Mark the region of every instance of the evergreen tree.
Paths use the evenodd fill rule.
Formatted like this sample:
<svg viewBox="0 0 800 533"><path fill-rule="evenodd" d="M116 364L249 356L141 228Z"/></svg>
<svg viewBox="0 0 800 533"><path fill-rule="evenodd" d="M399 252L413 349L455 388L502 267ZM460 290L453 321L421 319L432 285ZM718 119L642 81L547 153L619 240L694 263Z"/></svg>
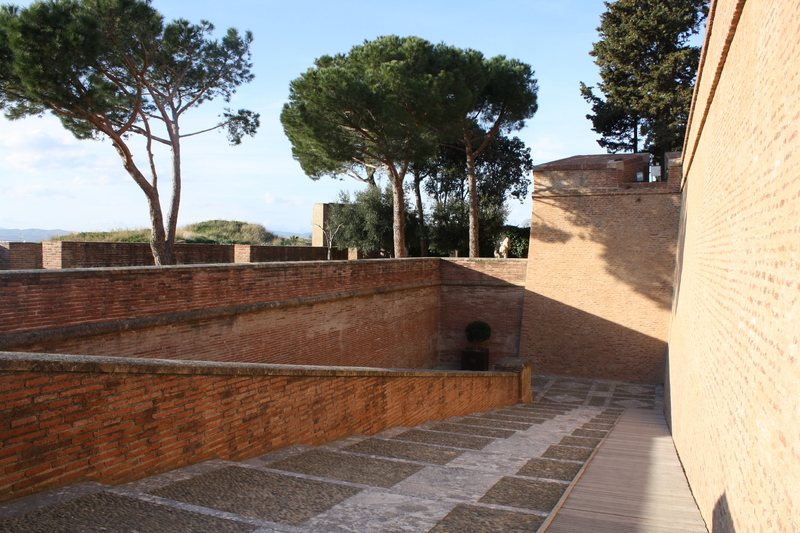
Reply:
<svg viewBox="0 0 800 533"><path fill-rule="evenodd" d="M232 27L220 41L208 38L214 27L205 21L195 25L181 19L166 24L148 0L54 0L35 2L24 8L8 5L0 7L0 108L10 120L51 111L77 139L109 138L127 172L145 194L149 205L152 234L150 242L156 265L173 263L181 187L181 142L183 138L219 128L226 129L230 143L238 145L244 135L254 135L259 124L259 115L245 109L234 113L226 109L219 124L197 131L181 132L180 120L187 111L217 97L229 102L239 85L252 80L249 46L253 38L249 31L242 36ZM167 218L163 216L153 145L167 146L171 153L171 196ZM128 139L131 134L145 138L147 170L140 169L135 161Z"/></svg>
<svg viewBox="0 0 800 533"><path fill-rule="evenodd" d="M611 153L622 151L640 151L640 142L662 162L664 152L681 149L691 102L694 80L701 49L687 44L689 37L697 33L706 16L708 0L618 0L605 3L607 10L601 17L601 24L598 30L601 40L594 44L591 54L600 68L601 81L597 86L603 97L594 94L593 88L581 83L581 94L592 106L592 114L586 115L593 123L593 129L603 137L597 142Z"/></svg>

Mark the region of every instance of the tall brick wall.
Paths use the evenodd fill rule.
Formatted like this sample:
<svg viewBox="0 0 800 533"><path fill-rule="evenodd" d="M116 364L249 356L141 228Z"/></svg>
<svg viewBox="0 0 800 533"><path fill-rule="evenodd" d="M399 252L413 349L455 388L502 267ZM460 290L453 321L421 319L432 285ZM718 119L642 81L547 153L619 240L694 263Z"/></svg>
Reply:
<svg viewBox="0 0 800 533"><path fill-rule="evenodd" d="M597 378L661 384L664 378L680 200L678 188L666 188L664 183L643 184L637 188L585 187L593 178L575 181L573 187L563 182L556 188L550 173L536 172L530 247L521 329L520 357L532 357L534 373Z"/></svg>
<svg viewBox="0 0 800 533"><path fill-rule="evenodd" d="M685 207L676 291L669 346L669 415L674 441L701 512L713 532L800 531L800 296L800 5L794 0L733 1L721 0L713 4L683 158Z"/></svg>
<svg viewBox="0 0 800 533"><path fill-rule="evenodd" d="M490 352L490 366L505 357L516 357L519 352L519 338L527 261L523 259L448 259L441 262L441 293L438 344L438 354L439 364L459 368L461 349L470 346L465 337L465 326L475 320L486 321L492 328L492 336L484 345Z"/></svg>
<svg viewBox="0 0 800 533"><path fill-rule="evenodd" d="M383 367L428 368L436 365L436 342L439 318L439 259L380 260L102 269L0 273L0 349L135 357Z"/></svg>
<svg viewBox="0 0 800 533"><path fill-rule="evenodd" d="M41 243L10 242L0 242L0 270L13 270L36 269L42 268L42 247Z"/></svg>
<svg viewBox="0 0 800 533"><path fill-rule="evenodd" d="M118 484L210 459L242 460L294 444L319 445L352 434L370 435L397 425L412 426L422 422L515 404L520 396L519 376L509 373L456 373L242 365L158 363L112 358L83 358L0 353L0 497L3 501L82 481Z"/></svg>

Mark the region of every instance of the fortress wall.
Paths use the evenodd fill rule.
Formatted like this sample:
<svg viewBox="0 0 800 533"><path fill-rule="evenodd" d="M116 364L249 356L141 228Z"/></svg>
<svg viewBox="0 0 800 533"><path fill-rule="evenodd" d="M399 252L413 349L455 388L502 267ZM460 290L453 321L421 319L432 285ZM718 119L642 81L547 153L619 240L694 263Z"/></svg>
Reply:
<svg viewBox="0 0 800 533"><path fill-rule="evenodd" d="M198 360L384 367L427 368L435 365L439 310L439 259L409 259L388 261L382 260L90 269L0 273L0 349L19 351Z"/></svg>
<svg viewBox="0 0 800 533"><path fill-rule="evenodd" d="M685 197L673 316L669 341L668 413L675 443L695 497L710 531L800 531L800 348L800 72L800 11L795 0L766 0L759 2L724 0L713 4L683 159Z"/></svg>
<svg viewBox="0 0 800 533"><path fill-rule="evenodd" d="M44 269L51 269L146 266L152 266L154 261L149 243L49 241L43 241ZM176 243L175 248L176 264L234 263L234 245L203 244L194 244Z"/></svg>
<svg viewBox="0 0 800 533"><path fill-rule="evenodd" d="M41 243L14 242L0 242L0 270L11 270L38 269L42 269L42 247Z"/></svg>
<svg viewBox="0 0 800 533"><path fill-rule="evenodd" d="M490 367L504 357L517 357L519 352L519 339L527 261L523 259L446 259L441 262L441 294L438 342L437 346L439 365L459 367L461 350L469 346L465 334L466 324L476 320L483 320L492 327L492 335L489 341L481 345L490 349Z"/></svg>
<svg viewBox="0 0 800 533"><path fill-rule="evenodd" d="M79 482L90 481L115 485L211 459L243 460L295 444L320 445L353 434L371 435L394 426L413 426L420 423L515 404L520 396L519 374L500 373L400 371L242 364L157 362L116 358L70 357L0 352L0 435L0 502Z"/></svg>
<svg viewBox="0 0 800 533"><path fill-rule="evenodd" d="M662 383L664 378L680 201L679 189L661 183L645 184L641 187L610 189L605 185L594 189L585 187L592 179L578 180L576 188L548 186L547 176L536 172L529 258L525 287L523 316L521 326L520 356L532 358L534 373L647 383Z"/></svg>
<svg viewBox="0 0 800 533"><path fill-rule="evenodd" d="M318 261L327 260L328 254L328 249L324 246L282 246L260 245L235 245L235 263L248 262L299 261ZM331 248L331 260L344 260L348 259L348 250L340 250L336 248Z"/></svg>

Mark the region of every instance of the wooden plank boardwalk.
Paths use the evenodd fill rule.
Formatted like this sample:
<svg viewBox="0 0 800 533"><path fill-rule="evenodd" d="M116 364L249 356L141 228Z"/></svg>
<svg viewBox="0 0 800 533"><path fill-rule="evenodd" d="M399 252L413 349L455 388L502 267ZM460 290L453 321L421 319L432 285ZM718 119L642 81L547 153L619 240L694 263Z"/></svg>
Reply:
<svg viewBox="0 0 800 533"><path fill-rule="evenodd" d="M709 533L692 495L662 413L653 409L627 409L589 464L551 523L543 530L547 533Z"/></svg>

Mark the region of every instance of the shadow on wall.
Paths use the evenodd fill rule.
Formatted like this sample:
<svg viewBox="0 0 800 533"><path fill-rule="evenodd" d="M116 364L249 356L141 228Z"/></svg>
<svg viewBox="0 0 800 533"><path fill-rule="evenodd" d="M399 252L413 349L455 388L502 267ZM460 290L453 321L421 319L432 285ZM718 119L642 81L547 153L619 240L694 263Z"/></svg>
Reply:
<svg viewBox="0 0 800 533"><path fill-rule="evenodd" d="M628 193L621 195L574 195L562 197L535 197L533 203L544 204L563 210L566 222L578 230L572 232L550 225L542 219L534 220L531 227L531 238L547 244L565 243L576 238L603 245L601 256L607 272L656 304L663 309L670 309L672 304L672 288L675 271L675 239L678 220L676 208L664 199L664 194L645 194L637 195Z"/></svg>
<svg viewBox="0 0 800 533"><path fill-rule="evenodd" d="M717 501L713 512L712 533L735 533L735 530L727 499L726 493L724 493Z"/></svg>
<svg viewBox="0 0 800 533"><path fill-rule="evenodd" d="M667 346L666 342L531 291L525 291L525 316L537 317L533 323L523 322L522 327L522 345L520 357L533 357L533 372L537 374L570 376L656 384L663 383Z"/></svg>

